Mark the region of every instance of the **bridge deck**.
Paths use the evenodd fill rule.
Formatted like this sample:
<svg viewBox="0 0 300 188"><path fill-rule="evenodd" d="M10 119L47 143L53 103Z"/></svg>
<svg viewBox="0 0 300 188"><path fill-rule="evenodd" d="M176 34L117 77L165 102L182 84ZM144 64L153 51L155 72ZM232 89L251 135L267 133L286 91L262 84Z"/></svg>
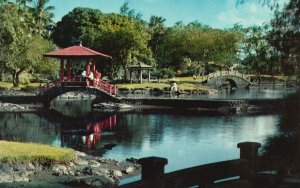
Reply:
<svg viewBox="0 0 300 188"><path fill-rule="evenodd" d="M64 81L59 83L61 83L61 86L87 86L87 82L83 81Z"/></svg>

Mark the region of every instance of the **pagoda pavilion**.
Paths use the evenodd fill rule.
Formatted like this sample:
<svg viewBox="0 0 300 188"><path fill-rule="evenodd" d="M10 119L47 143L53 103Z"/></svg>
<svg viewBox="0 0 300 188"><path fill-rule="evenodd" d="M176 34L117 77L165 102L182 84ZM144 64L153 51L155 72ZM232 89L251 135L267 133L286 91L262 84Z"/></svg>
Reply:
<svg viewBox="0 0 300 188"><path fill-rule="evenodd" d="M95 87L106 92L110 94L116 94L116 87L109 84L101 80L101 73L96 70L96 60L102 57L108 58L112 58L111 56L100 52L95 51L84 46L83 47L81 43L77 46L73 46L62 49L44 54L42 56L47 57L56 58L60 60L60 79L53 84L52 85L58 86L56 85L65 86L82 86ZM71 72L72 66L77 63L81 62L85 62L85 71L81 75L77 75ZM65 66L66 68L66 76L65 73Z"/></svg>

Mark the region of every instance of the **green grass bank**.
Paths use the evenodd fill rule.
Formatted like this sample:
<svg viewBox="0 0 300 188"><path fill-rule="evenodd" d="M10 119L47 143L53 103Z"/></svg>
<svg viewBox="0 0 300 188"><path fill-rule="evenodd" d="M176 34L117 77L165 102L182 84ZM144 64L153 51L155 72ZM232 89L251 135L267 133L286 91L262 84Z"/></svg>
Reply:
<svg viewBox="0 0 300 188"><path fill-rule="evenodd" d="M29 143L12 142L6 141L0 141L0 162L13 163L37 162L40 163L44 164L61 163L66 163L74 160L75 158L75 151L71 149L65 148L60 148L41 144Z"/></svg>

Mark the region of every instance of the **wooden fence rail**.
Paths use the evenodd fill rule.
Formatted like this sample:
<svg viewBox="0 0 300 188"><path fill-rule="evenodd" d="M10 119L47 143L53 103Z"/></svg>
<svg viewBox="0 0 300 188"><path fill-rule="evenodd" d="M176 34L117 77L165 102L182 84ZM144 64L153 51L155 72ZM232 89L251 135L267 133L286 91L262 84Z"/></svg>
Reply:
<svg viewBox="0 0 300 188"><path fill-rule="evenodd" d="M240 159L226 161L202 165L164 174L164 167L168 162L168 160L164 158L154 157L143 158L138 160L138 162L142 167L142 179L139 181L119 186L125 188L137 188L141 187L146 188L169 188L198 186L199 187L206 187L214 184L218 180L222 180L240 176L238 177L241 179L247 179L253 175L257 172L259 168L258 163L259 159L258 154L258 150L261 146L261 143L249 142L244 142L237 145L240 150Z"/></svg>

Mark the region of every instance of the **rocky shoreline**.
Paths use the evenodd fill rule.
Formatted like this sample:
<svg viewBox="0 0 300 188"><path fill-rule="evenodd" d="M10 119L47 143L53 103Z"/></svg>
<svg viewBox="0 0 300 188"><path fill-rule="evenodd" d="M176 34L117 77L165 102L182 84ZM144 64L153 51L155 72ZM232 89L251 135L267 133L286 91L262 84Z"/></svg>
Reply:
<svg viewBox="0 0 300 188"><path fill-rule="evenodd" d="M119 184L119 180L125 178L126 178L140 174L140 167L135 160L119 161L112 159L103 158L91 156L81 152L76 152L75 160L66 164L41 164L36 162L30 163L0 163L0 187L72 187L72 185L86 187L115 187Z"/></svg>

